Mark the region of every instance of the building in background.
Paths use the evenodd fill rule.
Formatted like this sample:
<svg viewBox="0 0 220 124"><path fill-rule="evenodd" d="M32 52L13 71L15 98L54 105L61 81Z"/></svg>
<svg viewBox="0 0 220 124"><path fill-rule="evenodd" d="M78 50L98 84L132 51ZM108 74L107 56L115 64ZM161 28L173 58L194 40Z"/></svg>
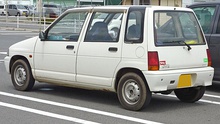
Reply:
<svg viewBox="0 0 220 124"><path fill-rule="evenodd" d="M33 3L34 5L33 0L0 0L0 4L6 4L6 2L9 4L16 4L29 5L33 5Z"/></svg>
<svg viewBox="0 0 220 124"><path fill-rule="evenodd" d="M121 5L122 1L121 3L122 0L42 0L42 3L47 3L47 4L49 3L58 4L65 7L66 6L75 6L79 5L80 2L80 5L92 5L90 4L95 5ZM0 0L0 4L6 4L6 2L11 4L15 4L30 5L35 5L37 4L39 0Z"/></svg>

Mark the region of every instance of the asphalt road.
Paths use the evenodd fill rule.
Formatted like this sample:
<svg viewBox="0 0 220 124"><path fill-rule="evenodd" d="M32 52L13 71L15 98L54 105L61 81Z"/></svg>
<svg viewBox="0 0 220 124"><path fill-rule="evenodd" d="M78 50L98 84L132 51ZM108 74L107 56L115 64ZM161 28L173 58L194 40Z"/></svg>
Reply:
<svg viewBox="0 0 220 124"><path fill-rule="evenodd" d="M0 30L0 124L51 124L49 123L58 124L89 123L88 124L96 123L111 124L128 124L145 123L152 124L150 123L181 124L218 124L220 116L220 83L213 83L213 85L207 88L207 90L203 98L199 101L195 103L184 103L179 101L173 94L167 95L154 94L150 105L141 111L135 112L126 110L121 107L119 102L115 93L108 92L84 90L80 89L57 86L44 83L35 82L36 83L32 91L26 92L16 91L13 86L10 79L10 75L6 73L3 61L3 59L6 55L7 50L9 46L21 40L29 38L39 34L31 32Z"/></svg>

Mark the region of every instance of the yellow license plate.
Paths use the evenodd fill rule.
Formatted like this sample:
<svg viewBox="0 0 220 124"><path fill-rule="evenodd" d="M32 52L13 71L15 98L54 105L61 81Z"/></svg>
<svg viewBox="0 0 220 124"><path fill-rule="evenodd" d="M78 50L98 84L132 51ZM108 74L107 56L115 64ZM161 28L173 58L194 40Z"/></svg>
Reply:
<svg viewBox="0 0 220 124"><path fill-rule="evenodd" d="M180 75L177 87L178 88L190 87L191 85L191 75L189 74L184 74Z"/></svg>

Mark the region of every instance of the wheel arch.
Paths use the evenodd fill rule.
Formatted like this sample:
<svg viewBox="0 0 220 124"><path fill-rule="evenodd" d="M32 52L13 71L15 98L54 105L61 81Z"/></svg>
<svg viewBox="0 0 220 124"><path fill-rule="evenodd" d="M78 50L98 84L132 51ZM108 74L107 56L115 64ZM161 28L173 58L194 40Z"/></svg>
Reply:
<svg viewBox="0 0 220 124"><path fill-rule="evenodd" d="M117 92L117 88L120 78L125 74L129 72L132 72L137 74L141 76L141 77L144 81L147 87L149 87L146 80L144 75L143 75L142 71L136 68L128 67L124 68L123 68L118 71L116 75L116 78L114 87L116 92Z"/></svg>
<svg viewBox="0 0 220 124"><path fill-rule="evenodd" d="M16 55L12 57L10 61L10 63L9 70L11 74L11 70L13 63L14 65L14 62L20 59L23 60L28 64L29 68L31 67L29 62L27 58L24 56L20 55Z"/></svg>

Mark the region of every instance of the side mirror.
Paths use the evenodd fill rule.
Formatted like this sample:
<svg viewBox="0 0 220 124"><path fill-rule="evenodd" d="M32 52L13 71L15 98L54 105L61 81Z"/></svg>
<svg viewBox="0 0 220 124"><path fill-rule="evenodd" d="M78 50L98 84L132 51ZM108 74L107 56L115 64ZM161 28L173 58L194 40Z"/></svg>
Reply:
<svg viewBox="0 0 220 124"><path fill-rule="evenodd" d="M39 35L39 39L40 37L41 41L45 41L46 37L45 39L45 33L44 32L40 32Z"/></svg>

